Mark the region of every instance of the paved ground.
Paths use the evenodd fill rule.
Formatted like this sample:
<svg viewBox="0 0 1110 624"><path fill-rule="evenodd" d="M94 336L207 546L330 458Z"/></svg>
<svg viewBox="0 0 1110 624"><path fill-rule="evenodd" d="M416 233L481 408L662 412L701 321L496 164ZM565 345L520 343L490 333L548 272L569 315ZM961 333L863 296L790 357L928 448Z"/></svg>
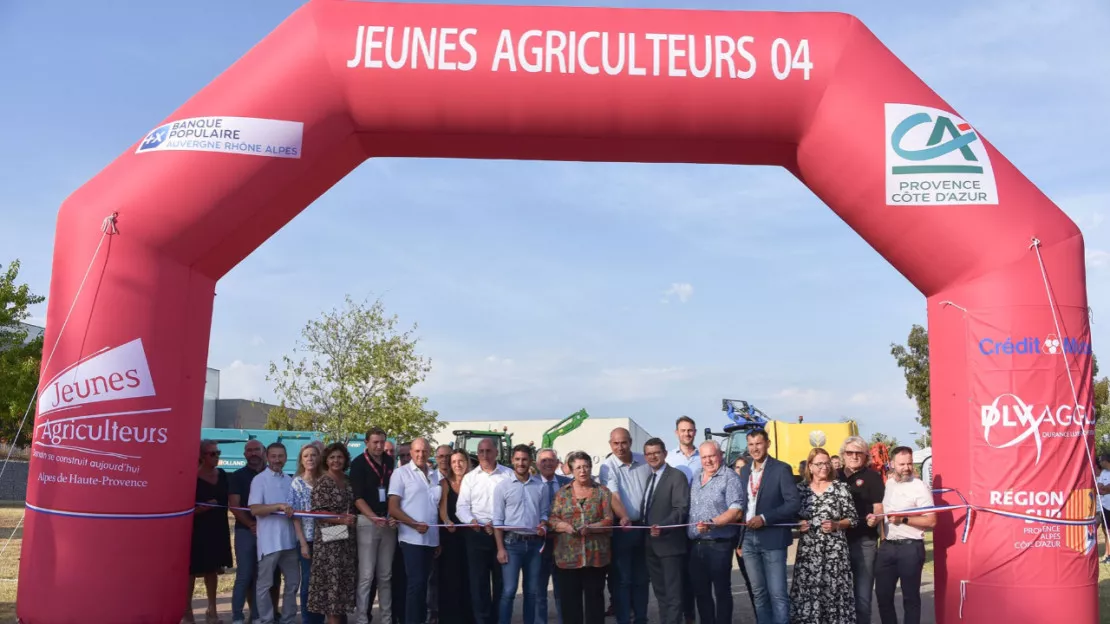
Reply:
<svg viewBox="0 0 1110 624"><path fill-rule="evenodd" d="M734 563L733 579L732 584L734 597L734 612L733 623L754 624L755 620L749 596L741 576ZM935 623L933 580L932 575L925 575L922 581L922 624L931 624ZM220 596L218 606L219 614L224 624L230 624L230 596ZM194 608L198 622L204 622L205 601L194 601ZM649 622L658 622L657 605L653 595L649 603ZM520 616L522 602L522 597L518 595L515 605L514 624L523 622ZM903 621L900 592L896 601L900 621ZM873 605L872 624L879 624L877 606ZM551 623L556 622L553 605L549 609ZM611 617L606 624L616 623ZM554 600L553 595L549 594L549 600Z"/></svg>

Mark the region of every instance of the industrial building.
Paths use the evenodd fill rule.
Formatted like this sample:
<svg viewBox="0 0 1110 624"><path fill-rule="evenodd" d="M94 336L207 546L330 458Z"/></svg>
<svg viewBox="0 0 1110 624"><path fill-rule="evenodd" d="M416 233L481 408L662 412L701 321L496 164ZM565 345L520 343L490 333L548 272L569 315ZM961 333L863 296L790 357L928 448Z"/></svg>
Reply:
<svg viewBox="0 0 1110 624"><path fill-rule="evenodd" d="M630 418L599 418L591 417L583 422L577 429L554 440L553 447L562 460L572 451L581 450L587 452L593 459L595 474L600 463L610 454L609 435L613 428L625 427L631 432L633 452L642 453L644 443L654 435ZM463 430L506 431L511 434L513 444L533 444L539 449L545 431L557 424L561 419L520 420L444 421L434 438L438 444L452 443L455 439L452 431Z"/></svg>

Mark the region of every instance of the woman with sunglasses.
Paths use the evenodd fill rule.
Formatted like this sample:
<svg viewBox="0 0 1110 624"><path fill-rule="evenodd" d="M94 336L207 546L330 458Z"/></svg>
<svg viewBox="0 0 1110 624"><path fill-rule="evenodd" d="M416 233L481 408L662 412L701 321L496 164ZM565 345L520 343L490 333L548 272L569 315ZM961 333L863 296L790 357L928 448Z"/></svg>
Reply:
<svg viewBox="0 0 1110 624"><path fill-rule="evenodd" d="M200 455L198 464L196 494L196 505L193 520L189 588L184 621L189 624L195 623L192 604L196 578L203 577L206 585L208 605L205 620L207 624L218 624L216 600L219 573L233 566L229 525L227 516L229 481L227 473L218 467L221 452L217 443L211 440L203 440L200 444Z"/></svg>

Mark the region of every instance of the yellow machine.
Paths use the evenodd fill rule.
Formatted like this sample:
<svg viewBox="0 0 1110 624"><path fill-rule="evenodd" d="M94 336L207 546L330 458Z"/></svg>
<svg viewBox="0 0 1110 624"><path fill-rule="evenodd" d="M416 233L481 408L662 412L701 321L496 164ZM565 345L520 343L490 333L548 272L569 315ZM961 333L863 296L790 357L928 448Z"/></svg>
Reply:
<svg viewBox="0 0 1110 624"><path fill-rule="evenodd" d="M770 438L769 455L790 465L793 472L797 475L799 463L807 459L810 451L816 447L824 448L831 455L838 454L842 444L847 437L859 434L858 424L853 421L829 423L806 423L800 417L798 423L773 420L764 413L743 400L722 399L722 408L728 415L731 423L725 427L723 432L712 432L710 428L705 429L706 440L715 436L723 438L722 448L727 466L732 466L736 459L747 452L747 435L751 430L764 429Z"/></svg>

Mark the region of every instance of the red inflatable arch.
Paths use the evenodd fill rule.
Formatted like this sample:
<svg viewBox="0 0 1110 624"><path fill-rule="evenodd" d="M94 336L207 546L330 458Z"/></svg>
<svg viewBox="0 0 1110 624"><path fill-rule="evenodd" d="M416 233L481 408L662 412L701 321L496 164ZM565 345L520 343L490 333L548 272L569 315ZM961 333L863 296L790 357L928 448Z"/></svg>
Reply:
<svg viewBox="0 0 1110 624"><path fill-rule="evenodd" d="M935 536L937 621L1093 623L1098 619L1094 525L1029 521L1029 517L1087 518L1093 514L1091 363L1082 235L1072 221L855 18L836 14L419 5L313 0L68 199L59 211L42 383L36 416L17 613L24 623L179 621L186 582L198 436L214 292L216 281L362 161L382 156L779 165L791 171L927 297L932 365L931 386L936 486L950 489L937 503L973 505L943 514Z"/></svg>

